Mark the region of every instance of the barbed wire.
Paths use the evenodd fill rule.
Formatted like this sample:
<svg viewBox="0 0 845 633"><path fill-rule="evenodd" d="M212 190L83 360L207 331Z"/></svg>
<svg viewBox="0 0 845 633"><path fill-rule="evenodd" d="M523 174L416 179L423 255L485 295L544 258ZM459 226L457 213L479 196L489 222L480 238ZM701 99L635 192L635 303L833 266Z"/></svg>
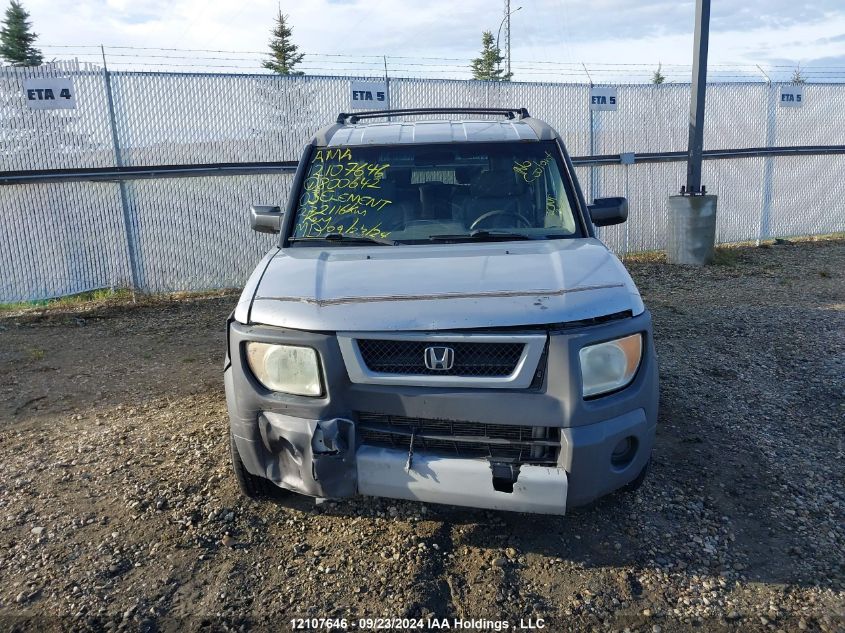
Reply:
<svg viewBox="0 0 845 633"><path fill-rule="evenodd" d="M113 46L58 44L45 44L40 47L47 57L55 57L57 62L69 57L91 64L105 63L124 71L142 71L166 72L169 68L178 72L229 73L236 71L243 73L266 74L272 73L263 63L272 60L268 51L178 48L117 45ZM470 79L473 58L451 57L304 52L304 59L296 68L302 72L346 76L387 76L407 78L437 76L443 78ZM659 69L666 83L688 83L692 65L675 63L609 62L588 62L584 63L547 60L513 59L510 63L514 81L545 81L576 78L592 82L594 75L601 83L645 83L653 78L655 71ZM748 82L789 81L797 69L804 80L828 83L845 82L845 66L804 66L784 64L713 63L708 66L709 79L716 81L744 81Z"/></svg>
<svg viewBox="0 0 845 633"><path fill-rule="evenodd" d="M116 50L140 50L190 52L203 52L237 54L268 55L267 51L243 51L232 50L150 47L111 45L44 45L40 48L86 48L99 50L104 47L107 51ZM381 61L385 56L389 59L415 59L445 61L471 61L471 58L442 57L426 56L404 56L388 54L380 55L374 55L339 53L305 52L305 56L346 57L375 58ZM657 62L652 63L598 62L589 62L589 66L644 66L655 67L659 64L663 67L677 67L690 68L691 64L680 64ZM561 62L545 60L512 60L512 63L522 62L523 63L552 64L572 66L580 66L582 62ZM708 67L716 66L757 68L759 64L749 63L745 64L737 63L709 63ZM767 68L781 68L794 69L801 64L763 64ZM824 65L824 68L845 68L845 66L832 67Z"/></svg>

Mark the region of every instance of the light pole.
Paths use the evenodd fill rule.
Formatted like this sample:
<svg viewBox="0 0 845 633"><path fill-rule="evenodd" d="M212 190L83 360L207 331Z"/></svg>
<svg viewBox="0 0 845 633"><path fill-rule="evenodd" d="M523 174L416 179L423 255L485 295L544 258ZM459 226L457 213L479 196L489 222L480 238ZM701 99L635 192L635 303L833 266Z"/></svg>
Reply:
<svg viewBox="0 0 845 633"><path fill-rule="evenodd" d="M502 27L507 19L509 21L510 16L523 8L521 6L511 11L507 11L499 26L496 39L496 46L497 56L500 52L499 47L499 43L501 32ZM508 47L508 69L510 72L510 47ZM500 62L497 62L497 71L501 70L500 69Z"/></svg>
<svg viewBox="0 0 845 633"><path fill-rule="evenodd" d="M709 29L711 0L696 0L693 69L691 88L687 176L686 184L682 186L680 194L669 198L669 216L667 220L667 262L674 264L703 265L713 262L715 251L717 195L706 195L706 189L702 184L702 161Z"/></svg>
<svg viewBox="0 0 845 633"><path fill-rule="evenodd" d="M698 0L696 4L693 71L691 90L690 117L688 151L688 162L686 191L690 196L703 194L701 181L706 84L708 50L709 38L710 0Z"/></svg>

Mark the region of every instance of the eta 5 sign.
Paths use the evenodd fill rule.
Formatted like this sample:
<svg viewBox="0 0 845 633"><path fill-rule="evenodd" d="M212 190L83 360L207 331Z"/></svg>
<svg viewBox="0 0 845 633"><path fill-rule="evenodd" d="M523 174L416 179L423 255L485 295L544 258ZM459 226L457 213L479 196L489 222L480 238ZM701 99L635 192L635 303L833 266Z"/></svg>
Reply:
<svg viewBox="0 0 845 633"><path fill-rule="evenodd" d="M30 109L76 109L76 95L72 80L68 78L39 78L37 79L24 79L23 88L27 104Z"/></svg>
<svg viewBox="0 0 845 633"><path fill-rule="evenodd" d="M780 107L802 107L804 101L803 90L803 86L797 85L792 85L788 86L782 86L780 92Z"/></svg>
<svg viewBox="0 0 845 633"><path fill-rule="evenodd" d="M374 82L352 81L350 83L351 98L350 105L351 109L368 109L372 110L389 109L388 87L386 82Z"/></svg>
<svg viewBox="0 0 845 633"><path fill-rule="evenodd" d="M613 87L597 87L593 86L590 91L590 110L597 111L613 111L617 110L618 103L617 88Z"/></svg>

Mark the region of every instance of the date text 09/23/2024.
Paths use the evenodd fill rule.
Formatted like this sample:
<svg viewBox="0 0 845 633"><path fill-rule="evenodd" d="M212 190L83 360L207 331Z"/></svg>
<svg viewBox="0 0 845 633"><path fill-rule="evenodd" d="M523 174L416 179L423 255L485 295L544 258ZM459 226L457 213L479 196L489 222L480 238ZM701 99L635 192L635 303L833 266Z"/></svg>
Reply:
<svg viewBox="0 0 845 633"><path fill-rule="evenodd" d="M521 619L516 624L506 620L471 619L455 618L391 618L387 617L373 618L313 618L295 618L290 620L291 628L295 630L329 630L333 629L346 630L355 629L364 631L387 630L420 630L499 631L515 629L520 630L538 630L546 628L546 622L541 618L533 618Z"/></svg>
<svg viewBox="0 0 845 633"><path fill-rule="evenodd" d="M537 630L546 628L546 622L541 618L521 618L517 624L506 620L498 620L454 618L385 618L294 618L289 621L293 630L326 630L337 629L347 631L352 628L361 631L444 631L505 631L513 629L520 630Z"/></svg>

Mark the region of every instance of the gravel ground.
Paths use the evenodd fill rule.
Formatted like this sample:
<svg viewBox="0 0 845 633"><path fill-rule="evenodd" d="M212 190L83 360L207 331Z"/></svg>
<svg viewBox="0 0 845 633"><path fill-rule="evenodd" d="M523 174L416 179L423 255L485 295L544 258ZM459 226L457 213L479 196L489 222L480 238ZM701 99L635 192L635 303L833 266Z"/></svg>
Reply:
<svg viewBox="0 0 845 633"><path fill-rule="evenodd" d="M616 494L562 517L528 516L365 498L320 504L292 495L258 504L241 499L229 469L226 412L221 377L225 318L236 300L232 296L0 318L0 628L71 630L290 630L292 618L398 617L446 617L462 619L508 620L511 629L543 619L547 630L645 631L718 630L842 631L845 627L845 279L845 240L730 250L708 269L673 268L658 262L629 264L654 316L661 371L661 415L652 473L637 494Z"/></svg>

